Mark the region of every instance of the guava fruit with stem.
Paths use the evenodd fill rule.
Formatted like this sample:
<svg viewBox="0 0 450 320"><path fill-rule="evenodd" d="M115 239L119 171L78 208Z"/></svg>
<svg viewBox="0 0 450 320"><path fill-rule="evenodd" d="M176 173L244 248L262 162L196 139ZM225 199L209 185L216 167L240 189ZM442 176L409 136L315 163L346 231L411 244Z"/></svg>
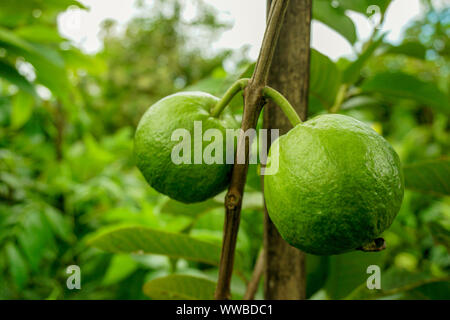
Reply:
<svg viewBox="0 0 450 320"><path fill-rule="evenodd" d="M216 109L219 99L209 94L201 92L184 92L171 95L159 101L150 107L143 116L140 121L135 134L135 156L138 167L149 184L156 190L176 200L186 203L190 203L203 201L216 195L225 189L229 183L232 168L232 164L226 164L226 153L233 150L227 150L226 138L226 129L236 129L240 126L230 113L222 112L224 108ZM217 129L223 138L221 145L223 158L219 163L207 163L203 156L203 150L214 141L214 137L209 141L205 141L202 135L209 129ZM183 139L188 139L189 147L189 160L181 163L173 161L174 148L181 143ZM177 130L186 134L175 138L171 135ZM194 132L196 123L201 125L200 137L198 137L199 132ZM199 139L200 143L195 147L194 139ZM200 157L200 163L196 163L195 157ZM180 150L181 157L186 150Z"/></svg>
<svg viewBox="0 0 450 320"><path fill-rule="evenodd" d="M335 114L327 114L318 116L295 127L275 141L269 150L268 166L279 167L275 174L264 176L264 192L267 209L271 219L284 239L290 244L308 253L319 255L329 255L342 253L366 246L375 241L392 223L401 206L404 190L404 180L399 157L389 143L381 136L365 124L351 117Z"/></svg>

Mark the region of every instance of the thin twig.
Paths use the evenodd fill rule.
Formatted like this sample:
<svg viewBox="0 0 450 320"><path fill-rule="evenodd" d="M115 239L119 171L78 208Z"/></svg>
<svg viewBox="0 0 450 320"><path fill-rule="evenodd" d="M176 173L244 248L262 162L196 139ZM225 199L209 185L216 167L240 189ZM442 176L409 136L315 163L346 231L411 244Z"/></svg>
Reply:
<svg viewBox="0 0 450 320"><path fill-rule="evenodd" d="M218 281L215 294L215 298L219 300L230 299L230 285L234 261L234 256L236 243L240 220L240 216L243 194L248 169L249 147L251 141L246 142L245 133L248 129L255 128L259 115L264 104L264 99L262 93L263 89L266 85L269 72L277 41L283 22L289 0L277 0L273 2L268 24L265 33L262 45L253 76L249 84L245 89L244 94L244 110L237 150L236 159L245 159L245 163L238 163L236 160L233 167L230 185L228 192L225 198L225 212L224 235L223 239Z"/></svg>
<svg viewBox="0 0 450 320"><path fill-rule="evenodd" d="M250 282L248 283L246 291L243 298L245 300L254 300L259 284L262 275L264 270L264 249L262 248L259 254L256 262L255 265Z"/></svg>

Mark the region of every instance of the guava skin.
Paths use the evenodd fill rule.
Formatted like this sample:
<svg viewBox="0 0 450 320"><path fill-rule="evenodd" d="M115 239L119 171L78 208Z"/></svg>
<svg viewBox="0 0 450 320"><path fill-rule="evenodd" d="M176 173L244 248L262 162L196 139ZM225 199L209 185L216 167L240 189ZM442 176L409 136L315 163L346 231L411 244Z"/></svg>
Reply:
<svg viewBox="0 0 450 320"><path fill-rule="evenodd" d="M204 92L184 92L168 96L153 105L145 112L140 121L135 134L135 154L137 165L148 183L156 190L176 200L186 203L190 203L203 201L216 195L226 188L230 180L232 165L226 163L226 129L234 129L240 126L231 115L224 112L217 118L211 116L210 112L219 99ZM203 134L209 129L217 129L222 133L223 141L223 164L206 164L202 157L202 164L194 164L194 121L201 121ZM172 133L178 129L185 129L190 133L191 141L191 164L175 164L172 160L171 156L174 146L180 144L181 140L171 141ZM202 152L213 141L205 141L200 137L203 141Z"/></svg>
<svg viewBox="0 0 450 320"><path fill-rule="evenodd" d="M354 250L372 241L391 225L400 208L404 192L404 179L399 157L387 141L368 126L357 120L347 116L334 114L318 116L297 126L275 141L269 152L269 163L278 161L279 170L276 174L264 176L264 192L267 209L271 219L284 239L291 245L308 253L319 255L329 255L338 254Z"/></svg>

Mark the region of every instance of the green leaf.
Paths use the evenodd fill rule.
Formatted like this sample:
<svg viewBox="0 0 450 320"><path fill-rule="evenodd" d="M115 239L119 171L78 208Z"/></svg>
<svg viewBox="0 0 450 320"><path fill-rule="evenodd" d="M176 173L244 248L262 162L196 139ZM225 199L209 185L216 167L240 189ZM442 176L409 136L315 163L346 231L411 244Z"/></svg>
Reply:
<svg viewBox="0 0 450 320"><path fill-rule="evenodd" d="M0 25L11 27L22 26L28 24L32 20L39 20L41 21L49 19L46 17L56 17L57 13L66 9L70 6L75 6L85 10L87 8L78 1L72 0L21 0L19 5L17 0L0 0ZM33 10L39 10L43 12L43 16L37 19L32 16Z"/></svg>
<svg viewBox="0 0 450 320"><path fill-rule="evenodd" d="M425 46L421 43L417 41L408 41L396 46L394 46L390 45L385 52L385 54L400 54L412 57L419 59L425 59L427 50Z"/></svg>
<svg viewBox="0 0 450 320"><path fill-rule="evenodd" d="M14 33L20 37L29 41L41 43L59 43L64 40L59 34L56 27L51 27L43 25L37 24L35 25L27 25L15 30Z"/></svg>
<svg viewBox="0 0 450 320"><path fill-rule="evenodd" d="M345 110L357 108L367 107L372 106L376 106L380 104L379 100L373 97L367 96L356 96L347 100L342 104L341 109L341 110Z"/></svg>
<svg viewBox="0 0 450 320"><path fill-rule="evenodd" d="M343 82L348 84L352 84L356 82L360 76L360 73L363 67L383 41L383 36L378 39L378 40L371 42L363 52L359 55L357 59L348 65L343 72Z"/></svg>
<svg viewBox="0 0 450 320"><path fill-rule="evenodd" d="M392 0L339 0L339 6L345 9L346 9L361 13L367 16L374 14L370 12L368 12L368 8L373 5L375 5L379 7L381 13L385 12L391 1Z"/></svg>
<svg viewBox="0 0 450 320"><path fill-rule="evenodd" d="M201 91L209 93L216 96L221 96L232 83L232 82L222 78L209 77L201 80L183 89L183 91Z"/></svg>
<svg viewBox="0 0 450 320"><path fill-rule="evenodd" d="M439 245L444 245L449 253L450 251L450 230L449 230L440 224L436 222L430 222L428 225L433 238L434 242Z"/></svg>
<svg viewBox="0 0 450 320"><path fill-rule="evenodd" d="M160 212L175 215L182 215L192 217L196 217L202 214L218 208L223 208L224 206L223 200L219 201L224 197L220 195L216 197L202 202L190 204L186 204L172 199L168 199L162 206ZM262 210L263 200L261 192L246 192L243 199L242 209L257 210ZM258 176L259 180L261 178Z"/></svg>
<svg viewBox="0 0 450 320"><path fill-rule="evenodd" d="M65 63L68 68L72 68L74 70L82 69L86 70L90 74L99 75L106 71L106 64L104 60L96 56L91 56L83 53L78 49L73 47L67 50L61 50L60 53Z"/></svg>
<svg viewBox="0 0 450 320"><path fill-rule="evenodd" d="M44 211L44 215L53 232L57 235L62 239L66 241L70 241L73 240L72 227L70 220L61 213L52 207L47 207Z"/></svg>
<svg viewBox="0 0 450 320"><path fill-rule="evenodd" d="M306 261L307 282L306 289L307 299L311 297L311 296L322 288L326 282L329 268L329 256L319 256L307 254Z"/></svg>
<svg viewBox="0 0 450 320"><path fill-rule="evenodd" d="M32 51L34 50L30 43L29 43L17 35L13 32L5 28L1 27L0 28L0 47L7 46L11 46L19 48L25 51Z"/></svg>
<svg viewBox="0 0 450 320"><path fill-rule="evenodd" d="M17 2L14 0L2 0L0 3L0 25L5 26L13 27L22 24L26 23L29 18L30 14L29 13L31 8L23 8L23 0L21 4L22 6L22 10L17 10Z"/></svg>
<svg viewBox="0 0 450 320"><path fill-rule="evenodd" d="M34 102L34 97L23 91L19 91L14 97L12 102L11 123L11 129L18 129L26 123L30 117L32 113Z"/></svg>
<svg viewBox="0 0 450 320"><path fill-rule="evenodd" d="M432 160L405 165L404 166L405 186L409 189L420 192L437 195L439 196L450 195L450 159L441 159L439 160Z"/></svg>
<svg viewBox="0 0 450 320"><path fill-rule="evenodd" d="M381 289L375 289L371 290L367 288L367 283L362 284L347 296L344 299L375 299L393 295L396 294L415 289L424 285L436 282L446 281L450 280L450 277L435 277L426 272L420 273L412 273L408 271L395 268L392 268L387 271L381 272Z"/></svg>
<svg viewBox="0 0 450 320"><path fill-rule="evenodd" d="M329 257L329 271L325 289L329 298L334 299L340 299L345 297L356 288L363 284L365 285L368 277L371 276L367 272L367 268L371 265L381 265L385 252L367 253L365 252L355 251L346 254L334 255Z"/></svg>
<svg viewBox="0 0 450 320"><path fill-rule="evenodd" d="M0 48L2 43L6 46L6 48L19 55L23 56L27 60L34 65L33 61L39 58L45 60L45 62L51 65L63 68L64 66L64 62L60 55L56 50L49 46L43 44L33 43L27 41L19 36L13 32L7 29L0 27Z"/></svg>
<svg viewBox="0 0 450 320"><path fill-rule="evenodd" d="M24 222L24 230L18 235L18 241L29 263L30 269L36 273L39 269L39 265L48 248L49 243L52 239L52 234L48 224L43 215L34 208L30 208L27 214L27 218Z"/></svg>
<svg viewBox="0 0 450 320"><path fill-rule="evenodd" d="M28 268L26 263L22 255L14 244L8 243L5 247L7 258L8 256L10 271L13 279L16 285L20 289L22 289L26 283L28 279Z"/></svg>
<svg viewBox="0 0 450 320"><path fill-rule="evenodd" d="M386 11L391 3L393 1L391 0L365 0L368 6L372 5L376 5L380 8L382 13L386 12Z"/></svg>
<svg viewBox="0 0 450 320"><path fill-rule="evenodd" d="M6 80L12 84L17 86L20 89L34 96L37 96L34 86L12 66L4 61L5 60L0 60L0 77Z"/></svg>
<svg viewBox="0 0 450 320"><path fill-rule="evenodd" d="M53 9L64 10L69 7L72 6L79 7L77 8L83 9L87 9L87 7L83 5L83 4L76 0L46 0L45 2L45 6L53 8Z"/></svg>
<svg viewBox="0 0 450 320"><path fill-rule="evenodd" d="M341 81L341 72L333 61L313 48L311 51L310 74L310 94L320 101L325 109L329 109L334 103Z"/></svg>
<svg viewBox="0 0 450 320"><path fill-rule="evenodd" d="M175 215L183 215L193 217L195 217L203 213L211 210L216 208L223 207L223 203L221 203L213 199L205 200L207 201L197 203L189 204L182 203L172 199L168 199L163 205L161 209L161 212L170 214Z"/></svg>
<svg viewBox="0 0 450 320"><path fill-rule="evenodd" d="M447 300L450 296L450 281L438 281L429 283L428 283L415 289L410 292L413 299L419 299L423 298L433 300Z"/></svg>
<svg viewBox="0 0 450 320"><path fill-rule="evenodd" d="M4 30L0 28L0 47L2 42L5 44L8 51L22 57L28 62L32 64L36 72L37 82L39 82L51 90L54 95L59 97L66 103L70 102L68 95L70 87L67 73L63 59L58 51L51 47L43 44L31 43L24 40L8 30Z"/></svg>
<svg viewBox="0 0 450 320"><path fill-rule="evenodd" d="M367 79L362 85L361 88L364 92L375 92L389 96L414 100L446 114L450 114L450 105L448 96L439 89L435 83L423 81L414 76L400 72L384 72Z"/></svg>
<svg viewBox="0 0 450 320"><path fill-rule="evenodd" d="M146 295L155 300L210 300L214 299L214 295L216 283L207 279L186 275L169 275L169 276L158 278L150 281L145 284L143 290Z"/></svg>
<svg viewBox="0 0 450 320"><path fill-rule="evenodd" d="M249 64L240 75L239 79L246 78L252 78L256 65L255 61L254 63Z"/></svg>
<svg viewBox="0 0 450 320"><path fill-rule="evenodd" d="M331 4L332 2L328 0L313 0L313 18L325 24L336 31L340 34L352 44L356 42L357 37L354 23L350 18L345 15L345 11L341 8L334 8Z"/></svg>
<svg viewBox="0 0 450 320"><path fill-rule="evenodd" d="M175 258L181 258L213 265L219 265L221 248L220 246L204 241L199 240L184 234L170 233L142 227L125 227L113 230L97 236L89 241L91 245L108 252L120 253L153 254L164 255ZM235 267L238 269L242 268L242 259L238 252L236 256Z"/></svg>
<svg viewBox="0 0 450 320"><path fill-rule="evenodd" d="M113 256L102 282L102 284L107 286L110 285L115 284L121 281L126 278L134 272L138 267L138 263L131 258L129 254L117 254Z"/></svg>

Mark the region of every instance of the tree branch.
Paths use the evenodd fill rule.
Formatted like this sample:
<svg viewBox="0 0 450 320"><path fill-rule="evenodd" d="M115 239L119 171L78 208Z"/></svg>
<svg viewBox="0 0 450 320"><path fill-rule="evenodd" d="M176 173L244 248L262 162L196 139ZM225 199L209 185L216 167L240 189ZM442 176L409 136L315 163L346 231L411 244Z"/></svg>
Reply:
<svg viewBox="0 0 450 320"><path fill-rule="evenodd" d="M262 93L263 89L266 85L277 41L289 1L290 0L275 0L272 5L271 12L260 52L252 78L249 84L244 91L244 112L241 127L241 131L238 142L237 151L233 168L229 190L225 198L225 212L224 235L223 239L218 281L214 298L222 300L231 298L230 285L233 268L235 248L239 226L243 194L248 168L249 148L251 141L247 141L244 134L248 129L255 128L259 115L264 104L264 99ZM244 154L245 163L238 163L236 159L242 159L242 154Z"/></svg>
<svg viewBox="0 0 450 320"><path fill-rule="evenodd" d="M256 262L255 265L250 282L248 283L246 291L243 298L245 300L254 300L259 284L262 275L264 270L264 248L262 248L259 254Z"/></svg>
<svg viewBox="0 0 450 320"><path fill-rule="evenodd" d="M303 121L307 119L308 96L309 89L310 29L312 0L291 0L288 9L274 56L268 84L286 97ZM272 222L265 207L264 240L265 255L264 288L264 298L269 300L288 299L304 299L306 295L306 271L305 267L306 255L302 252L291 246L283 240L275 226ZM269 102L264 108L264 118L263 127L267 129L270 136L271 129L280 129L280 135L287 133L292 127L287 117L275 103ZM262 185L264 190L263 178Z"/></svg>

